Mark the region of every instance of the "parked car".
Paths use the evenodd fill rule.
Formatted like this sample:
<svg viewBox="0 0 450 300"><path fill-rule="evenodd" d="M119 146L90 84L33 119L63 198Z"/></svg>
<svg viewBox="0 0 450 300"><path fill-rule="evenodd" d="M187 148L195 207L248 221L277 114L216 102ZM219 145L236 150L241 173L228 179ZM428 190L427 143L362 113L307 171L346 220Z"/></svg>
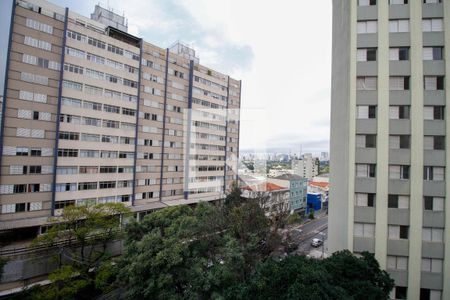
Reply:
<svg viewBox="0 0 450 300"><path fill-rule="evenodd" d="M318 247L322 245L323 243L323 241L321 239L315 238L313 240L312 238L311 246L316 247Z"/></svg>

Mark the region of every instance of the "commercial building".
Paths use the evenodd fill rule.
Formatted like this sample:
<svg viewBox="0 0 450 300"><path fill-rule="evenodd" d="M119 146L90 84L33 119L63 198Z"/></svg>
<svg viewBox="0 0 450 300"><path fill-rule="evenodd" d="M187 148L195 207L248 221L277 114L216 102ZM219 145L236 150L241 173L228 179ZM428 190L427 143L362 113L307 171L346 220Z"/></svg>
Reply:
<svg viewBox="0 0 450 300"><path fill-rule="evenodd" d="M395 287L391 295L391 299L450 299L450 230L447 223L450 218L450 192L448 159L450 146L446 133L450 130L448 96L450 81L446 76L450 71L450 0L392 0L388 1L364 0L355 1L337 0L333 2L333 53L332 78L330 194L329 217L329 248L331 252L343 249L349 249L356 253L367 251L374 253L381 267L387 270L395 281Z"/></svg>
<svg viewBox="0 0 450 300"><path fill-rule="evenodd" d="M47 222L49 217L58 215L65 206L112 202L124 202L139 217L144 213L167 206L202 201L211 201L223 198L232 181L237 179L237 160L239 144L239 115L241 82L200 64L194 50L181 44L163 49L128 33L126 19L97 6L91 19L42 0L14 1L12 8L0 135L1 178L0 183L0 231L28 228L36 234Z"/></svg>
<svg viewBox="0 0 450 300"><path fill-rule="evenodd" d="M313 157L311 153L307 153L307 154L302 155L300 159L293 159L291 163L291 166L293 174L295 174L307 179L310 180L319 173L319 159L314 157Z"/></svg>

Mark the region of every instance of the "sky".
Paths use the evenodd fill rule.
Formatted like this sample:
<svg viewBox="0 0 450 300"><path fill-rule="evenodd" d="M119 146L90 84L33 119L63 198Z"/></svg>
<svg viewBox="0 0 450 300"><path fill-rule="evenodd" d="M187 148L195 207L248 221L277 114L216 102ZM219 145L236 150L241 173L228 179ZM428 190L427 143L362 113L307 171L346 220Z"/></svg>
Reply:
<svg viewBox="0 0 450 300"><path fill-rule="evenodd" d="M50 0L88 17L96 4L111 8L117 13L124 14L128 20L129 32L161 47L168 47L178 40L195 49L201 64L231 76L242 81L241 124L240 146L242 150L257 149L281 149L295 153L328 151L329 145L330 94L331 78L331 10L332 0L301 1L295 0L262 1L252 0L114 0Z"/></svg>

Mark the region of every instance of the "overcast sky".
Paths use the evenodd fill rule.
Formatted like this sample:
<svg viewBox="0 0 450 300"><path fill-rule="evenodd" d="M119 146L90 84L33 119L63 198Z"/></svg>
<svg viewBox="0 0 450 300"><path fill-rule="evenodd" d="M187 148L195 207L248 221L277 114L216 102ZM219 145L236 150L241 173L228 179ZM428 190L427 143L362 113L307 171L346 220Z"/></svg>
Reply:
<svg viewBox="0 0 450 300"><path fill-rule="evenodd" d="M103 6L113 8L116 13L124 14L128 18L129 32L142 37L147 41L164 48L179 40L193 47L202 64L242 80L242 104L241 149L266 147L292 149L298 152L301 144L304 152L328 151L329 143L330 88L331 72L331 0L300 1L296 0L261 1L251 0L232 0L226 1L204 0L70 0L52 0L52 2L88 16L93 10L95 4L99 3Z"/></svg>

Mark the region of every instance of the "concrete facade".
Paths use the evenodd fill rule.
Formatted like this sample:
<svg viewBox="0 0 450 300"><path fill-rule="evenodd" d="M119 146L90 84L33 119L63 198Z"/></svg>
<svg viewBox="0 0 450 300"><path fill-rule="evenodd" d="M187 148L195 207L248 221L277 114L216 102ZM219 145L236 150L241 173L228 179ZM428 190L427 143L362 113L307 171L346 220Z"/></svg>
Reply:
<svg viewBox="0 0 450 300"><path fill-rule="evenodd" d="M449 189L446 159L450 146L446 134L448 127L448 106L444 105L449 84L444 75L450 72L449 53L450 4L446 1L346 1L334 0L333 5L333 40L330 184L329 225L329 247L332 252L343 249L348 249L354 252L369 251L374 253L382 268L387 270L395 280L396 286L391 294L391 299L450 299L450 288L447 283L450 275L450 250L443 246L450 237L445 222L449 215L449 201L446 196Z"/></svg>
<svg viewBox="0 0 450 300"><path fill-rule="evenodd" d="M31 227L37 230L45 224L50 216L57 216L66 205L111 202L123 202L139 215L166 206L221 199L237 176L237 162L239 142L239 112L241 97L241 82L200 64L193 50L180 44L164 49L144 41L114 27L108 26L42 0L16 1L12 13L9 59L3 105L1 130L0 231Z"/></svg>

